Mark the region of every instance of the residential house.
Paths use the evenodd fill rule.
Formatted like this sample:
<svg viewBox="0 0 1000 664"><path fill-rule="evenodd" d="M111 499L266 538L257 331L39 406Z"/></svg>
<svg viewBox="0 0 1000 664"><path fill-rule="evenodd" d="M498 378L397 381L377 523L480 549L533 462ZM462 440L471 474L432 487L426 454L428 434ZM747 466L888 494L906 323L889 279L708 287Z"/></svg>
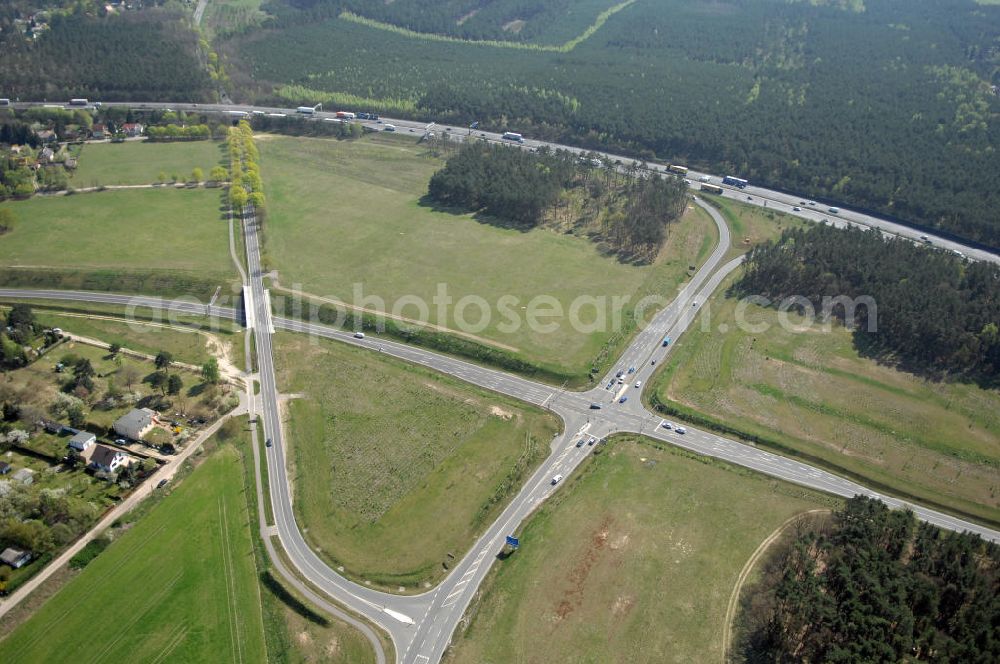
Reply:
<svg viewBox="0 0 1000 664"><path fill-rule="evenodd" d="M121 132L128 137L136 137L141 136L144 130L144 126L140 123L124 123L121 127Z"/></svg>
<svg viewBox="0 0 1000 664"><path fill-rule="evenodd" d="M0 555L0 563L6 564L14 569L18 569L28 563L32 558L31 553L11 547L4 550Z"/></svg>
<svg viewBox="0 0 1000 664"><path fill-rule="evenodd" d="M102 140L106 137L107 133L106 126L100 123L94 123L91 129L91 138L98 140Z"/></svg>
<svg viewBox="0 0 1000 664"><path fill-rule="evenodd" d="M94 448L89 460L88 467L98 471L102 471L106 473L114 473L124 465L128 465L130 460L128 456L119 450L112 448L102 444L97 444Z"/></svg>
<svg viewBox="0 0 1000 664"><path fill-rule="evenodd" d="M90 447L96 444L96 436L92 433L84 431L80 431L71 438L68 444L71 448L79 452L83 452Z"/></svg>
<svg viewBox="0 0 1000 664"><path fill-rule="evenodd" d="M113 425L113 428L116 433L127 438L138 441L154 427L156 414L153 410L146 408L141 409L134 409L116 420Z"/></svg>
<svg viewBox="0 0 1000 664"><path fill-rule="evenodd" d="M49 129L45 129L37 132L37 135L40 141L44 143L51 143L57 141L57 136L54 131Z"/></svg>
<svg viewBox="0 0 1000 664"><path fill-rule="evenodd" d="M66 427L61 423L56 421L45 419L41 419L35 425L40 426L48 433L58 435L62 433Z"/></svg>
<svg viewBox="0 0 1000 664"><path fill-rule="evenodd" d="M6 462L0 462L0 475L5 475L10 472L12 468L10 464Z"/></svg>
<svg viewBox="0 0 1000 664"><path fill-rule="evenodd" d="M25 485L29 485L33 483L33 477L34 471L26 468L22 468L11 475L13 480Z"/></svg>
<svg viewBox="0 0 1000 664"><path fill-rule="evenodd" d="M53 162L55 157L55 153L52 149L48 147L44 147L39 153L37 160L39 164L49 164Z"/></svg>

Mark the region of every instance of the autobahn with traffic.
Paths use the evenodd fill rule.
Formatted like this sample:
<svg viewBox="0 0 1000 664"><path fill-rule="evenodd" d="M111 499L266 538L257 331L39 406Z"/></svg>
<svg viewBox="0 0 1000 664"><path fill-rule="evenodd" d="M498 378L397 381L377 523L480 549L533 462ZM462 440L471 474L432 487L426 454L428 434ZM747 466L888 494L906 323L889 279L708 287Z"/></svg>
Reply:
<svg viewBox="0 0 1000 664"><path fill-rule="evenodd" d="M876 215L854 210L837 203L838 213L829 212L831 205L820 205L804 196L750 184L745 187L725 186L722 176L689 168L684 178L697 190L702 182L720 185L725 191L725 196L739 200L744 203L788 213L810 221L828 223L840 227L848 225L878 229L885 233L958 253L969 259L1000 263L1000 252L966 244L959 240L943 237L928 230L919 229ZM478 129L452 127L428 121L382 117L377 120L354 120L370 130L378 131L391 123L397 131L422 135L430 131L449 135L454 141L472 137L534 149L545 147L598 157L604 162L623 168L633 165L661 174L669 174L668 166L618 155L528 138L519 143L503 141L502 134ZM315 110L311 115L302 115L294 108L232 104L202 104L181 102L102 102L101 107L128 107L143 111L181 111L193 113L218 114L229 119L245 118L252 121L257 116L277 116L300 119L304 122L339 122L336 111ZM29 101L12 103L11 107L18 109L43 106L63 108L63 104ZM81 107L67 105L66 108L77 109Z"/></svg>
<svg viewBox="0 0 1000 664"><path fill-rule="evenodd" d="M392 639L400 663L439 662L476 591L495 560L505 540L536 507L561 486L551 478L569 475L595 448L590 442L617 432L630 432L649 436L697 453L717 458L791 482L840 496L869 495L894 506L911 508L919 518L951 530L975 532L988 539L1000 542L1000 532L883 494L819 468L690 426L681 434L643 406L640 394L656 366L674 347L661 344L664 337L678 338L687 330L710 295L741 262L740 257L722 264L731 242L728 226L716 209L695 198L717 225L720 240L715 250L675 298L652 317L597 386L585 392L568 391L474 363L372 335L358 338L350 331L303 320L273 317L261 269L258 224L251 208L244 212L243 223L249 275L245 290L245 309L208 305L187 300L76 291L0 289L0 299L64 300L150 308L168 312L244 321L254 332L260 390L260 417L269 446L265 448L274 529L288 559L303 579L331 598L382 627ZM397 357L550 410L563 420L563 431L551 441L551 453L438 586L419 595L393 595L350 580L327 565L307 543L295 519L272 348L274 330L310 334ZM836 222L857 223L920 241L915 230L867 215L842 210ZM184 104L128 104L132 106L221 113L235 110L295 113L291 110ZM768 207L795 207L799 199L775 192L750 187L748 195L774 202ZM933 238L935 246L962 251L969 259L1000 261L995 254ZM424 131L427 125L392 119L396 127ZM831 221L817 210L803 210L800 216L817 221ZM528 146L578 150L574 148L529 141ZM499 135L486 133L481 138L500 140ZM608 156L627 165L631 160ZM619 384L619 371L629 378ZM689 171L689 178L703 175Z"/></svg>

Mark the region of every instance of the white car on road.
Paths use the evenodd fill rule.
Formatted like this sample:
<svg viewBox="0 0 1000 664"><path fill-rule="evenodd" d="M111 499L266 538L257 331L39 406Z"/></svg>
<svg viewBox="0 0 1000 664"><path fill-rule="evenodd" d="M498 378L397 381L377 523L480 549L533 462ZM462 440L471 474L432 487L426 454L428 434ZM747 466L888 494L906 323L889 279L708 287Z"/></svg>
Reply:
<svg viewBox="0 0 1000 664"><path fill-rule="evenodd" d="M563 474L557 474L551 479L551 484L554 485L558 484L563 478Z"/></svg>

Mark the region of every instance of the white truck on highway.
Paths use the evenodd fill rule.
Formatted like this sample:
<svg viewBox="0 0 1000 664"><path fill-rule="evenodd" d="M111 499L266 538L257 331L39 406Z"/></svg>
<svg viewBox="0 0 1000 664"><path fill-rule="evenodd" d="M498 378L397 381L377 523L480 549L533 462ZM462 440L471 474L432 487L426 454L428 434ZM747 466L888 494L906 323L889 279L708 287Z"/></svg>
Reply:
<svg viewBox="0 0 1000 664"><path fill-rule="evenodd" d="M314 115L316 111L314 107L304 106L299 106L296 110L297 113L305 115Z"/></svg>
<svg viewBox="0 0 1000 664"><path fill-rule="evenodd" d="M524 143L524 138L520 133L512 132L506 132L502 135L502 139L512 141L519 143Z"/></svg>

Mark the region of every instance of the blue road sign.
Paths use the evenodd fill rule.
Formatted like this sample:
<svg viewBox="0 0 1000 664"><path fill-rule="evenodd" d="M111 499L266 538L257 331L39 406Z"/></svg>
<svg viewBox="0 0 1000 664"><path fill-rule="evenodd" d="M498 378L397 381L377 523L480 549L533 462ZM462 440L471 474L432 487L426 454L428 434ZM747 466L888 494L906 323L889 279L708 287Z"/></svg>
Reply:
<svg viewBox="0 0 1000 664"><path fill-rule="evenodd" d="M509 535L506 538L506 543L515 548L519 547L519 539Z"/></svg>

